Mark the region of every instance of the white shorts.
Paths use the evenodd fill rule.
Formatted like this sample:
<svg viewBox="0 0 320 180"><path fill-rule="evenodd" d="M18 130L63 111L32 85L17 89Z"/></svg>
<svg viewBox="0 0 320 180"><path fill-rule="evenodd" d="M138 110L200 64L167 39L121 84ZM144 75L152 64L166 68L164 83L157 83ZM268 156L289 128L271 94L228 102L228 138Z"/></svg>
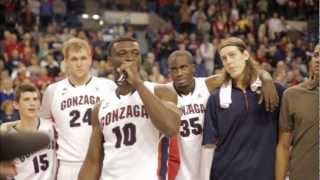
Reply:
<svg viewBox="0 0 320 180"><path fill-rule="evenodd" d="M76 162L64 161L58 160L56 176L55 180L76 180L78 179L78 175L80 170L83 163L81 162Z"/></svg>

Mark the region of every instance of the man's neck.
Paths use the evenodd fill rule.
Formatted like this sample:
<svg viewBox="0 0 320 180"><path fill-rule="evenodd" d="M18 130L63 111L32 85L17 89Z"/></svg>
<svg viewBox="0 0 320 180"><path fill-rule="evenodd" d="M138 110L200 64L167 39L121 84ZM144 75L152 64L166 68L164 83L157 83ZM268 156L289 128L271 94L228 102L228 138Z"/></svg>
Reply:
<svg viewBox="0 0 320 180"><path fill-rule="evenodd" d="M30 118L24 117L22 116L20 121L17 126L18 129L21 130L25 131L29 131L33 132L38 130L37 129L39 124L39 119L37 118Z"/></svg>
<svg viewBox="0 0 320 180"><path fill-rule="evenodd" d="M243 91L247 90L246 89L246 87L243 81L244 77L244 74L243 73L241 74L236 78L232 79L234 80L237 87Z"/></svg>
<svg viewBox="0 0 320 180"><path fill-rule="evenodd" d="M89 80L91 77L92 76L88 75L80 79L77 79L70 76L69 79L69 80L72 84L76 86L80 86L86 84Z"/></svg>

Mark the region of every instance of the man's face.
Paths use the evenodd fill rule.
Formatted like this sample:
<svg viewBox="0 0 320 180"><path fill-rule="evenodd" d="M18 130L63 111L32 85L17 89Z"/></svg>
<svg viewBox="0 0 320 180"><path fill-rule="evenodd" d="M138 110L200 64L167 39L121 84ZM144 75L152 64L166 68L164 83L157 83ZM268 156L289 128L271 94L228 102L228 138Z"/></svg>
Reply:
<svg viewBox="0 0 320 180"><path fill-rule="evenodd" d="M175 56L174 59L170 59L169 62L169 66L171 77L176 88L179 90L183 89L191 85L192 85L193 78L194 68L193 64L190 63L190 60L188 60L188 56L186 55L177 55L179 56Z"/></svg>
<svg viewBox="0 0 320 180"><path fill-rule="evenodd" d="M23 92L20 97L16 105L16 108L19 110L20 116L31 118L37 118L40 106L40 100L38 92Z"/></svg>
<svg viewBox="0 0 320 180"><path fill-rule="evenodd" d="M112 64L114 69L114 73L115 79L119 79L119 78L122 73L118 71L118 69L121 65L122 63L127 62L136 62L134 63L138 66L136 67L139 68L141 59L141 55L139 45L137 42L133 41L121 41L113 44L113 46L111 54L112 54L110 58L111 58Z"/></svg>
<svg viewBox="0 0 320 180"><path fill-rule="evenodd" d="M224 66L225 70L229 73L232 78L238 78L242 73L245 68L246 62L249 58L249 55L247 51L245 51L241 52L238 47L234 46L226 46L220 50L220 56Z"/></svg>
<svg viewBox="0 0 320 180"><path fill-rule="evenodd" d="M78 49L70 48L68 52L68 55L65 60L66 68L69 76L73 77L75 79L82 79L89 75L90 69L92 63L92 59L90 55L89 50L83 47L83 48Z"/></svg>

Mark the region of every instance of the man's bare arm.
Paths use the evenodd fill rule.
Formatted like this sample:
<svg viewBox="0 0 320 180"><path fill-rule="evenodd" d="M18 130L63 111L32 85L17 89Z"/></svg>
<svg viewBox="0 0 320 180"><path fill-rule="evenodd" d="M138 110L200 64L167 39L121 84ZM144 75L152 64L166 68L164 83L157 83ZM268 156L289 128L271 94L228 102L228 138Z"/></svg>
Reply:
<svg viewBox="0 0 320 180"><path fill-rule="evenodd" d="M218 74L214 75L207 77L205 81L208 89L210 93L211 92L213 91L217 88L220 87L223 83L222 74Z"/></svg>
<svg viewBox="0 0 320 180"><path fill-rule="evenodd" d="M260 98L259 103L263 103L262 102L264 99L266 110L269 111L274 111L279 104L279 96L278 94L272 78L270 74L266 71L262 69L259 69L258 74L262 82L262 94Z"/></svg>
<svg viewBox="0 0 320 180"><path fill-rule="evenodd" d="M155 95L152 94L142 82L138 86L137 84L136 88L139 93L141 98L150 117L154 125L163 133L168 136L172 136L177 134L179 130L180 122L180 114L178 109L176 105L177 103L177 96L175 92L171 89L164 85L155 86Z"/></svg>
<svg viewBox="0 0 320 180"><path fill-rule="evenodd" d="M100 104L97 104L94 108L91 114L92 130L90 141L86 157L78 176L78 180L89 180L87 179L94 180L99 180L100 178L102 168L103 158L103 145L102 147L103 138L101 130L99 125L98 114Z"/></svg>
<svg viewBox="0 0 320 180"><path fill-rule="evenodd" d="M292 134L288 132L280 132L279 137L279 139L276 150L276 156L275 173L276 180L285 180L288 164L290 152L290 148L292 139Z"/></svg>

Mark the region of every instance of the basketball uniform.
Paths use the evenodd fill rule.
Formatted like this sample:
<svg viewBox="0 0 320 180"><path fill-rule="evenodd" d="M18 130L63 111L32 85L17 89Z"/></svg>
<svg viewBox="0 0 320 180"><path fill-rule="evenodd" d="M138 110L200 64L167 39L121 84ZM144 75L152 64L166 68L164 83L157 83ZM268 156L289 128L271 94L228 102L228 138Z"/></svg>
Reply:
<svg viewBox="0 0 320 180"><path fill-rule="evenodd" d="M120 95L118 96L115 92L111 93L101 104L98 115L99 119L99 123L103 132L104 140L103 149L104 147L104 154L103 167L101 176L101 180L154 180L158 179L159 167L161 163L158 160L160 154L158 152L160 148L160 131L153 125L144 105L137 91L134 92L124 96ZM154 83L146 82L144 83L150 91L154 94Z"/></svg>
<svg viewBox="0 0 320 180"><path fill-rule="evenodd" d="M40 150L36 152L27 154L15 159L16 168L18 174L11 179L14 180L54 180L56 167L56 151L55 153L56 144L54 140L54 130L53 126L51 122L46 120L40 120L39 122L37 131L47 134L51 140L48 146L44 149ZM9 131L19 133L15 126Z"/></svg>
<svg viewBox="0 0 320 180"><path fill-rule="evenodd" d="M180 155L180 167L177 175L175 180L200 180L202 177L200 168L202 168L201 161L204 150L202 146L203 130L204 115L208 98L210 94L208 90L207 86L205 82L206 78L195 78L195 86L194 91L187 95L178 95L178 105L180 109L181 113L181 118L180 133L178 136L178 143Z"/></svg>
<svg viewBox="0 0 320 180"><path fill-rule="evenodd" d="M88 147L90 135L92 130L90 116L92 109L97 103L114 91L116 86L113 81L102 78L92 77L88 82L80 86L75 86L67 79L62 80L49 86L44 94L40 117L47 119L53 119L58 136L57 142L58 144L57 156L58 160L57 180L73 180L77 179L78 174L85 158Z"/></svg>

